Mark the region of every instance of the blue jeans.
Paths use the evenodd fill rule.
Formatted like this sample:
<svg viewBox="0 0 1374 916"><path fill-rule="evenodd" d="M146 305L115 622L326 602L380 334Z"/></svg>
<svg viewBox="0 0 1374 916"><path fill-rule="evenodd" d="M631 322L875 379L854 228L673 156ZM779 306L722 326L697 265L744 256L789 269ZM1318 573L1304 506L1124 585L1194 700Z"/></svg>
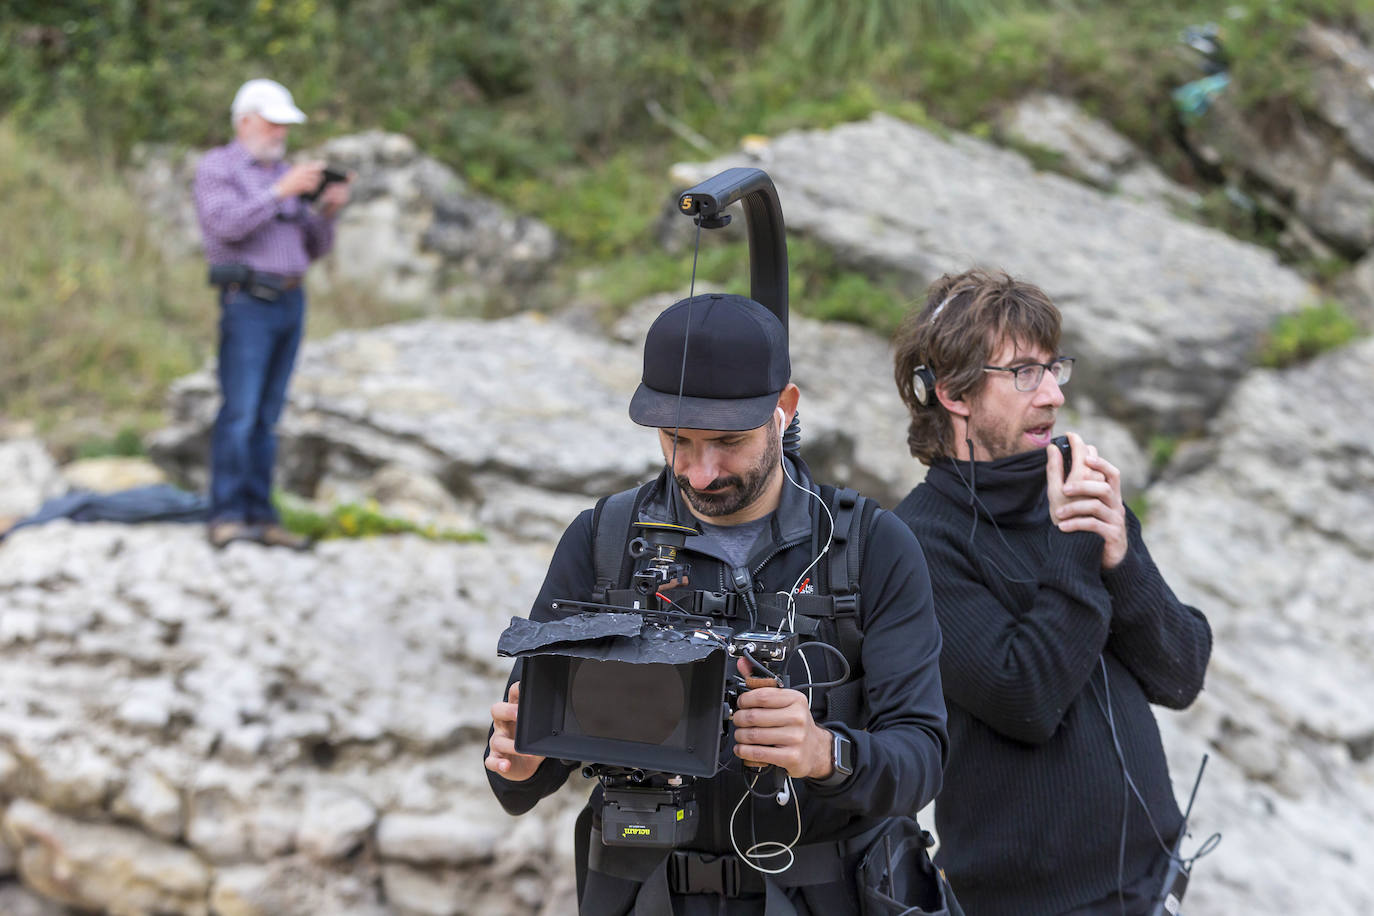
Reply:
<svg viewBox="0 0 1374 916"><path fill-rule="evenodd" d="M277 301L269 302L240 291L220 294L221 309L218 372L222 402L212 433L211 447L210 522L270 523L279 520L270 498L276 447L275 427L285 403L285 394L303 332L305 305L304 292L299 288L282 293Z"/></svg>

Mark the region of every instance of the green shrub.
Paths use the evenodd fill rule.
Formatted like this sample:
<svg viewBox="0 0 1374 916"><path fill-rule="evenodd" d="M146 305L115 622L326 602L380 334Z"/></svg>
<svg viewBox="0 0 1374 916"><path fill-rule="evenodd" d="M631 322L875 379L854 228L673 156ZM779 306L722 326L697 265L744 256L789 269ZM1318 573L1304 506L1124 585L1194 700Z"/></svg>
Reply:
<svg viewBox="0 0 1374 916"><path fill-rule="evenodd" d="M1278 318L1261 347L1260 362L1264 366L1282 368L1307 360L1321 353L1346 345L1361 335L1358 324L1347 312L1342 304L1333 300L1327 300Z"/></svg>
<svg viewBox="0 0 1374 916"><path fill-rule="evenodd" d="M341 504L321 513L279 493L274 499L284 526L293 532L318 540L345 538L365 538L382 535L414 534L429 540L461 542L485 542L485 535L480 532L463 532L437 528L432 525L419 525L411 521L383 514L375 504Z"/></svg>
<svg viewBox="0 0 1374 916"><path fill-rule="evenodd" d="M1157 434L1150 437L1147 447L1151 470L1158 472L1168 465L1176 453L1180 442L1179 436Z"/></svg>
<svg viewBox="0 0 1374 916"><path fill-rule="evenodd" d="M124 426L112 439L96 438L86 440L76 446L75 455L76 459L84 459L104 457L141 457L146 453L140 432L132 426Z"/></svg>

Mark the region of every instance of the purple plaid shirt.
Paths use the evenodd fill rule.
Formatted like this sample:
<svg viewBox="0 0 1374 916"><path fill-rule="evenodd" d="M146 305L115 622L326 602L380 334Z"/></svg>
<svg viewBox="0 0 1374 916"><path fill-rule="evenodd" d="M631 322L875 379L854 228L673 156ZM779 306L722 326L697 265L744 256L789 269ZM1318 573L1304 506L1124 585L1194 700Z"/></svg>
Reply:
<svg viewBox="0 0 1374 916"><path fill-rule="evenodd" d="M258 163L238 141L208 151L199 163L194 184L194 197L207 261L211 264L244 264L255 270L293 276L303 275L310 262L328 252L334 241L334 220L321 216L299 198L276 199L270 187L289 168L285 162Z"/></svg>

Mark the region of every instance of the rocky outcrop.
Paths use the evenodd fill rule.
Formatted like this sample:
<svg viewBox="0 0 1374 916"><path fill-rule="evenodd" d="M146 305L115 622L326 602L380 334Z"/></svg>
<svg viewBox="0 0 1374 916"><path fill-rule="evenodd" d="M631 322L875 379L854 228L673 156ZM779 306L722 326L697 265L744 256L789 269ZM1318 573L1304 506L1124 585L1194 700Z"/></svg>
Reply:
<svg viewBox="0 0 1374 916"><path fill-rule="evenodd" d="M641 373L642 337L653 317L672 296L653 301L621 325L620 341L533 313L496 321L420 321L370 331L342 333L303 352L280 431L283 480L290 489L315 497L361 496L385 502L384 481L404 477L410 487L435 493L456 521L542 538L557 534L577 510L596 497L647 478L663 463L654 434L629 422L626 407ZM856 485L891 504L920 479L921 469L905 452L905 411L893 396L887 343L867 331L792 318L794 378L802 388L803 454L833 481ZM173 425L154 438L153 455L179 478L199 485L218 396L213 377L207 372L178 382L172 396Z"/></svg>
<svg viewBox="0 0 1374 916"><path fill-rule="evenodd" d="M374 131L330 140L319 149L320 157L357 174L351 202L340 221L335 248L312 277L321 293L336 284L365 284L386 298L432 308L436 302L483 303L493 300L516 304L541 280L557 252L553 231L536 219L512 215L504 205L471 191L454 170L419 152L408 137Z"/></svg>
<svg viewBox="0 0 1374 916"><path fill-rule="evenodd" d="M0 441L0 479L5 482L0 488L0 532L21 517L30 513L45 500L65 490L59 468L40 441L30 436Z"/></svg>
<svg viewBox="0 0 1374 916"><path fill-rule="evenodd" d="M476 914L538 913L545 889L552 891L548 913L567 913L571 825L557 824L557 812L578 802L578 784L546 807L552 824L507 819L492 799L480 767L490 704L500 693L508 665L495 656L495 639L511 615L526 613L547 561L548 545L434 543L410 537L320 544L310 555L285 555L247 544L213 552L198 526L54 523L15 531L0 549L0 863L33 890L65 905L120 914Z"/></svg>
<svg viewBox="0 0 1374 916"><path fill-rule="evenodd" d="M1104 193L1057 174L1035 172L1024 156L966 136L945 137L884 115L830 130L790 132L758 148L708 163L675 167L674 180L684 188L729 166L764 167L778 187L789 228L815 237L849 265L895 272L907 278L914 298L939 274L977 265L1003 269L1042 285L1065 315L1064 349L1078 357L1074 383L1108 415L1129 425L1142 441L1152 433L1196 433L1252 363L1258 343L1276 316L1299 309L1313 294L1307 283L1266 251L1170 215L1161 208Z"/></svg>
<svg viewBox="0 0 1374 916"><path fill-rule="evenodd" d="M469 306L493 301L516 302L540 281L556 254L556 240L551 230L540 221L511 214L503 205L473 192L453 169L418 151L413 142L403 135L374 131L332 139L317 150L302 151L300 158L322 158L357 175L350 204L339 218L334 251L311 270L311 287L320 294L344 284L362 284L380 298L432 310L445 303ZM200 235L193 204L192 184L200 152L177 152L166 147L146 146L136 149L130 182L160 229L158 241L170 257L193 255L200 250Z"/></svg>
<svg viewBox="0 0 1374 916"><path fill-rule="evenodd" d="M1356 914L1374 911L1374 856L1366 839L1374 832L1374 640L1374 410L1367 395L1374 373L1374 339L1298 368L1256 372L1242 384L1212 427L1212 459L1203 470L1161 483L1149 490L1149 536L1153 553L1179 597L1207 611L1215 636L1205 692L1188 712L1161 716L1181 798L1191 777L1185 768L1208 750L1213 754L1197 807L1196 841L1219 829L1226 837L1215 855L1201 861L1189 894L1200 912L1237 912L1226 887L1245 887L1266 913L1292 910Z"/></svg>
<svg viewBox="0 0 1374 916"><path fill-rule="evenodd" d="M533 312L496 321L422 321L342 334L304 348L279 430L281 481L291 491L324 502L373 500L399 514L458 529L489 528L526 540L555 538L574 515L597 497L648 478L663 464L656 437L628 421L627 404L641 373L642 338L653 317L674 298L667 295L634 310L614 330L615 339ZM905 447L907 415L894 394L887 342L864 329L791 317L794 380L801 387L802 453L820 479L854 487L892 506L924 475ZM152 455L176 478L201 488L218 393L210 371L178 381L170 395L173 424L152 438ZM1147 483L1148 463L1125 429L1089 406L1070 421L1118 461L1131 494Z"/></svg>
<svg viewBox="0 0 1374 916"><path fill-rule="evenodd" d="M1134 199L1182 208L1195 207L1200 203L1200 196L1170 180L1137 147L1106 123L1088 115L1071 99L1046 93L1034 93L1014 103L998 119L997 130L1000 140L1015 148L1044 151L1052 158L1055 169L1106 191L1113 191Z"/></svg>
<svg viewBox="0 0 1374 916"><path fill-rule="evenodd" d="M1314 22L1307 25L1298 39L1299 56L1310 83L1300 100L1283 100L1242 110L1239 101L1245 87L1235 84L1214 98L1204 114L1187 122L1186 138L1193 152L1223 175L1231 187L1248 195L1248 203L1284 226L1278 242L1298 258L1329 261L1339 257L1354 263L1369 254L1374 244L1374 52L1357 34ZM1356 312L1367 308L1367 302L1353 301ZM1349 294L1348 283L1336 287L1341 295Z"/></svg>

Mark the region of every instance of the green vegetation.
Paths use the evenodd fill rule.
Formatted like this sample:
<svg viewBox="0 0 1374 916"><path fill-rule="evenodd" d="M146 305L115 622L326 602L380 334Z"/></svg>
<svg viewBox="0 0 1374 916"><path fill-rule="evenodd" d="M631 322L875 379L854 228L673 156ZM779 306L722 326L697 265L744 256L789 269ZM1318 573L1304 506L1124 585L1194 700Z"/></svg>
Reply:
<svg viewBox="0 0 1374 916"><path fill-rule="evenodd" d="M458 542L484 542L486 538L482 532L463 532L437 528L433 525L420 525L408 520L383 514L375 504L344 504L335 506L326 513L321 513L278 492L274 500L285 527L294 532L318 540L345 538L365 538L382 535L413 534L431 540Z"/></svg>
<svg viewBox="0 0 1374 916"><path fill-rule="evenodd" d="M1262 365L1277 368L1287 367L1349 343L1361 335L1360 328L1341 303L1326 299L1320 303L1279 318L1262 346L1259 359Z"/></svg>
<svg viewBox="0 0 1374 916"><path fill-rule="evenodd" d="M157 426L167 383L206 362L214 339L214 306L198 260L163 261L119 170L138 142L151 141L201 149L229 138L228 100L244 78L268 74L287 83L311 118L292 141L306 146L341 133L376 128L405 133L480 189L553 226L564 252L547 303L593 299L611 313L652 292L686 289L692 256L666 254L654 241L672 162L728 152L745 136L832 125L882 111L927 125L986 134L1005 103L1038 88L1070 95L1144 147L1178 179L1200 183L1174 141L1171 90L1202 73L1178 37L1186 25L1217 21L1244 104L1282 126L1308 99L1309 81L1294 52L1301 27L1312 18L1374 32L1374 11L1365 0L1247 0L1162 4L1149 0L857 0L539 0L503 4L472 0L252 0L13 0L0 20L0 183L10 230L0 237L0 414L36 419L45 435L95 417L99 437ZM890 329L917 291L845 268L795 234L791 240L792 304L802 312ZM311 334L411 316L352 289L314 300ZM709 241L700 253L699 282L740 291L748 286L744 247ZM1275 232L1225 196L1211 195L1203 218L1249 239L1272 244ZM1055 157L1034 153L1038 167L1056 168Z"/></svg>
<svg viewBox="0 0 1374 916"><path fill-rule="evenodd" d="M75 446L74 458L78 460L105 457L140 457L146 454L141 435L138 430L131 426L125 426L118 431L113 438L96 437L82 441Z"/></svg>
<svg viewBox="0 0 1374 916"><path fill-rule="evenodd" d="M0 235L0 300L5 328L0 337L0 412L39 420L44 433L80 417L105 416L110 434L126 425L146 429L154 422L168 383L198 367L213 336L213 318L201 267L195 263L165 264L146 228L143 214L110 168L70 162L47 155L4 123L0 123L0 198L5 201L7 229Z"/></svg>
<svg viewBox="0 0 1374 916"><path fill-rule="evenodd" d="M1152 473L1157 473L1167 466L1177 452L1181 440L1177 436L1157 434L1150 437L1147 446L1147 453L1149 457Z"/></svg>

